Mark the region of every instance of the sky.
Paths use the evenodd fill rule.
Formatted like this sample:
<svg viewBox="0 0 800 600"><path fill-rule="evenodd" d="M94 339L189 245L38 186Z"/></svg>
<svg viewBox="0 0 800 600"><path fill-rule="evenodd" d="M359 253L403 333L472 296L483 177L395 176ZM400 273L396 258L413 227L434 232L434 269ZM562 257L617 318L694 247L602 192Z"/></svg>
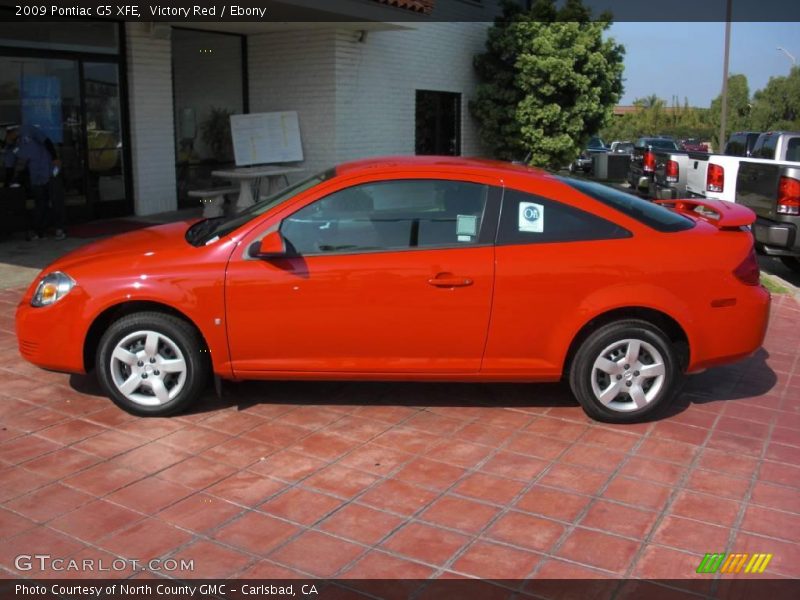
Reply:
<svg viewBox="0 0 800 600"><path fill-rule="evenodd" d="M648 22L619 22L613 24L607 33L626 47L624 79L625 90L620 104L629 105L637 98L655 94L672 105L672 97L677 95L681 105L687 97L691 106L708 107L713 99L721 93L724 50L725 23ZM751 94L766 85L770 77L787 75L792 65L791 60L776 48L782 46L800 61L800 22L767 23L733 22L731 30L730 74L742 73L747 76Z"/></svg>

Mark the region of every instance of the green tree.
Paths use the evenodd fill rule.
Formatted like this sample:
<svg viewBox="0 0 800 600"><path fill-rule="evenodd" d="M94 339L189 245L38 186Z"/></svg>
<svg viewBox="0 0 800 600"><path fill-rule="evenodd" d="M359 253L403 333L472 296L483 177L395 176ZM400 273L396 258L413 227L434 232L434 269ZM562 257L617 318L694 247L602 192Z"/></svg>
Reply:
<svg viewBox="0 0 800 600"><path fill-rule="evenodd" d="M685 138L696 138L706 140L710 139L712 132L708 120L708 110L690 107L685 99L683 106L676 105L667 111L666 102L655 95L645 97L634 100L633 104L638 110L614 118L600 133L606 141L619 140L635 141L639 137L655 135L670 135L678 139Z"/></svg>
<svg viewBox="0 0 800 600"><path fill-rule="evenodd" d="M731 132L749 130L751 126L750 114L751 108L749 86L746 76L742 74L729 75L728 82L727 115L725 137L721 145L718 139L721 120L722 99L721 94L712 101L708 114L709 122L713 131L712 140L715 148L720 148L729 137Z"/></svg>
<svg viewBox="0 0 800 600"><path fill-rule="evenodd" d="M553 0L537 0L527 12L516 3L506 1L503 12L488 33L486 52L475 57L475 67L481 82L469 109L480 124L482 142L495 157L507 160L519 159L529 154L531 165L560 167L572 160L592 135L597 133L611 117L613 108L621 96L624 48L612 39L603 40L603 34L610 26L610 15L601 15L601 21L591 21L590 11L578 0L569 0L558 10Z"/></svg>
<svg viewBox="0 0 800 600"><path fill-rule="evenodd" d="M753 98L752 123L755 128L762 131L786 129L791 130L800 130L800 67L795 66L791 70L789 76L771 77L766 87L756 92Z"/></svg>

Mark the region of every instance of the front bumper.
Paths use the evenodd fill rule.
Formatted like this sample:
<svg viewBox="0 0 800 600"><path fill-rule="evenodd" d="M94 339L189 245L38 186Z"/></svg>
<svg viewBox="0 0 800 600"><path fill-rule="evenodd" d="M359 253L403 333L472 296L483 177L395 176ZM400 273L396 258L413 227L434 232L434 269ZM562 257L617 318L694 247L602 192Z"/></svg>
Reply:
<svg viewBox="0 0 800 600"><path fill-rule="evenodd" d="M53 305L35 308L29 304L33 292L31 288L17 307L15 325L19 350L22 357L37 366L50 370L74 373L85 373L83 350L86 329L82 324L81 316L85 302L85 292L77 285L70 293Z"/></svg>

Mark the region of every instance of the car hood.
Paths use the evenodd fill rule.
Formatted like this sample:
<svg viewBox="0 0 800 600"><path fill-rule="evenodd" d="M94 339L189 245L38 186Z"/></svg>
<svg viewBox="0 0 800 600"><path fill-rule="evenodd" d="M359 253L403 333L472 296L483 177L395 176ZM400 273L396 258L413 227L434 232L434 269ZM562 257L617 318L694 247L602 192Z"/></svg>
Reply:
<svg viewBox="0 0 800 600"><path fill-rule="evenodd" d="M185 238L185 233L189 226L198 221L194 219L150 227L114 236L98 241L90 243L75 250L60 258L49 266L48 270L68 270L90 261L94 263L101 260L126 256L132 266L145 257L150 258L168 254L173 250L190 247Z"/></svg>

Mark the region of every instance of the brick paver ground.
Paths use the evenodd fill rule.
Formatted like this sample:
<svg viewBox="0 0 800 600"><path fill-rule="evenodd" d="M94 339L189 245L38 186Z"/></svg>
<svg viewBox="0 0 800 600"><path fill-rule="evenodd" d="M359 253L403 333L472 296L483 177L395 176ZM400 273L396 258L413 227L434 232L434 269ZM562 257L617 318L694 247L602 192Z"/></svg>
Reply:
<svg viewBox="0 0 800 600"><path fill-rule="evenodd" d="M13 556L43 552L59 557L96 558L194 558L194 577L366 577L417 578L460 575L489 578L580 577L690 578L705 552L773 552L770 576L800 578L800 305L790 296L775 296L765 348L746 361L691 377L670 416L656 422L624 427L589 422L563 385L485 385L317 383L228 383L222 401L210 389L194 413L169 419L137 419L126 414L101 395L93 379L43 372L20 359L13 333L13 313L20 291L0 292L0 569L5 576L54 576L62 573L15 570Z"/></svg>

